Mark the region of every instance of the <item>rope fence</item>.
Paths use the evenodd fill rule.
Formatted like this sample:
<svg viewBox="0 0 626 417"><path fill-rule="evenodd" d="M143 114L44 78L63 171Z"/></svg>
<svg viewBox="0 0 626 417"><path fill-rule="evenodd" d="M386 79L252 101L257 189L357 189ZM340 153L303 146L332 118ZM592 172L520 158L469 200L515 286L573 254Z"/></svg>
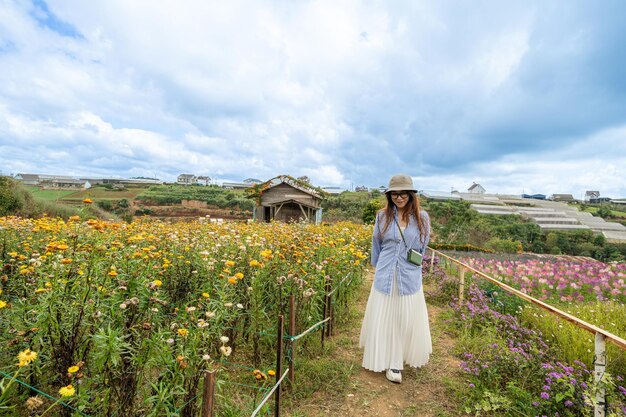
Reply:
<svg viewBox="0 0 626 417"><path fill-rule="evenodd" d="M260 330L257 334L276 338L276 349L277 353L276 364L276 382L272 388L254 386L232 381L222 381L222 383L254 389L258 391L265 391L264 397L252 413L251 417L257 416L274 393L275 397L274 412L276 417L280 416L280 407L281 385L286 378L290 381L289 388L293 389L295 382L295 350L296 342L306 336L321 329L321 344L323 348L325 337L331 337L333 318L333 295L342 288L342 286L351 275L347 274L335 286L332 279L327 279L324 286L323 307L323 319L312 325L302 332L296 335L296 310L295 295L290 295L288 333L284 334L282 314L278 319L278 333L276 334ZM198 393L179 407L173 409L174 413L179 413L192 402L202 398L201 409L201 417L213 417L215 412L216 371L203 371L203 387ZM53 401L53 406L58 404L69 409L83 417L90 417L89 415L65 402L39 389L45 382L40 382L34 386L11 375L0 369L0 376L9 378L28 389ZM253 372L256 368L243 364L228 361L223 359L215 360L219 364L240 368ZM281 374L282 363L285 358L288 364L287 369ZM283 355L283 342L288 344L287 355Z"/></svg>
<svg viewBox="0 0 626 417"><path fill-rule="evenodd" d="M595 335L594 350L594 381L599 388L597 388L595 402L594 417L604 417L606 409L605 394L605 389L602 387L601 382L606 371L607 362L606 345L607 340L617 346L622 350L626 350L626 340L606 330L582 320L551 305L541 301L510 286L450 256L429 247L431 254L431 268L434 266L434 260L436 255L440 257L447 268L452 272L453 265L458 273L459 285L459 305L464 304L465 282L465 276L468 271L496 285L505 291L517 297L534 304L553 315L569 322L577 327Z"/></svg>

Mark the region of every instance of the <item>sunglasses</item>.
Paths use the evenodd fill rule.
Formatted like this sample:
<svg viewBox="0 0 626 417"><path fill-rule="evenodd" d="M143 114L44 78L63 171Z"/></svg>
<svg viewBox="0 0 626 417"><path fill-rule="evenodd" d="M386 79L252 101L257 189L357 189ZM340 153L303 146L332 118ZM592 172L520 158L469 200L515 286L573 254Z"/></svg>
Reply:
<svg viewBox="0 0 626 417"><path fill-rule="evenodd" d="M403 199L408 197L409 193L407 192L391 192L390 195L392 199L403 198Z"/></svg>

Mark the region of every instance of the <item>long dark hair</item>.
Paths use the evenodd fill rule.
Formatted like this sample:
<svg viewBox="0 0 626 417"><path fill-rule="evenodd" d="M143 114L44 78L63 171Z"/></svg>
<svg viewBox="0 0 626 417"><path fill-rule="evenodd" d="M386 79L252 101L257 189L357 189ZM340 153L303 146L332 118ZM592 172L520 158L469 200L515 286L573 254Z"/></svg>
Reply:
<svg viewBox="0 0 626 417"><path fill-rule="evenodd" d="M419 199L417 195L414 191L403 191L407 192L409 200L407 203L406 208L403 212L402 218L403 222L408 223L412 213L417 222L420 236L420 239L423 241L427 233L425 229L428 225L424 221L421 215L421 208ZM381 236L384 235L388 228L394 221L394 210L395 204L392 200L391 193L387 192L386 197L387 203L385 207L378 212L383 212L385 221L380 233Z"/></svg>

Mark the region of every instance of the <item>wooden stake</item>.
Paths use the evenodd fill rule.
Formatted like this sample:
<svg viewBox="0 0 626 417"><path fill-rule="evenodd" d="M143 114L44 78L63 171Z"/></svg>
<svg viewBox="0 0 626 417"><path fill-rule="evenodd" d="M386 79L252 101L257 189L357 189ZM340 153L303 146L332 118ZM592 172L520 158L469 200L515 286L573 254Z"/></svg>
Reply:
<svg viewBox="0 0 626 417"><path fill-rule="evenodd" d="M596 393L595 394L595 402L594 417L605 417L605 389L603 379L606 369L606 355L605 336L599 333L595 333L594 374L594 380Z"/></svg>
<svg viewBox="0 0 626 417"><path fill-rule="evenodd" d="M277 348L276 371L276 382L278 382L281 376L282 372L282 352L284 332L284 319L283 315L279 315L278 322ZM280 413L280 399L281 387L279 386L275 392L275 417L279 417Z"/></svg>
<svg viewBox="0 0 626 417"><path fill-rule="evenodd" d="M202 401L202 417L214 417L214 402L215 380L215 372L206 370L204 374L203 398Z"/></svg>
<svg viewBox="0 0 626 417"><path fill-rule="evenodd" d="M327 295L326 296L326 317L330 317L330 319L327 323L325 330L327 338L331 336L332 318L332 294L330 294L331 288L331 283L327 280L325 290Z"/></svg>
<svg viewBox="0 0 626 417"><path fill-rule="evenodd" d="M295 373L294 369L295 359L295 340L292 339L296 334L296 321L295 300L295 296L291 294L290 299L290 315L289 328L288 332L291 337L289 344L290 346L291 353L289 356L289 378L290 382L289 389L293 389L293 386L295 382Z"/></svg>
<svg viewBox="0 0 626 417"><path fill-rule="evenodd" d="M466 271L464 267L460 267L462 268L459 268L459 305L462 305L464 301L464 297L465 277L465 273Z"/></svg>
<svg viewBox="0 0 626 417"><path fill-rule="evenodd" d="M328 292L328 286L326 278L325 279L325 284L324 289L325 293L323 299L323 315L322 320L326 319L327 317ZM326 330L326 325L322 327L321 336L321 343L322 349L324 346L324 341Z"/></svg>

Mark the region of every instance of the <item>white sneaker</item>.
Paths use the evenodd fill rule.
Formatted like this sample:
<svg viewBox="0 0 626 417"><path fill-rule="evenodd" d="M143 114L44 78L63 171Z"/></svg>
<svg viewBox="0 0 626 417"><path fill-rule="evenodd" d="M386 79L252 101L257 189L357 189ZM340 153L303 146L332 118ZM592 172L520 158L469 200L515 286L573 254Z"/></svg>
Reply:
<svg viewBox="0 0 626 417"><path fill-rule="evenodd" d="M386 374L386 378L390 381L398 384L402 382L402 375L400 370L387 369Z"/></svg>

